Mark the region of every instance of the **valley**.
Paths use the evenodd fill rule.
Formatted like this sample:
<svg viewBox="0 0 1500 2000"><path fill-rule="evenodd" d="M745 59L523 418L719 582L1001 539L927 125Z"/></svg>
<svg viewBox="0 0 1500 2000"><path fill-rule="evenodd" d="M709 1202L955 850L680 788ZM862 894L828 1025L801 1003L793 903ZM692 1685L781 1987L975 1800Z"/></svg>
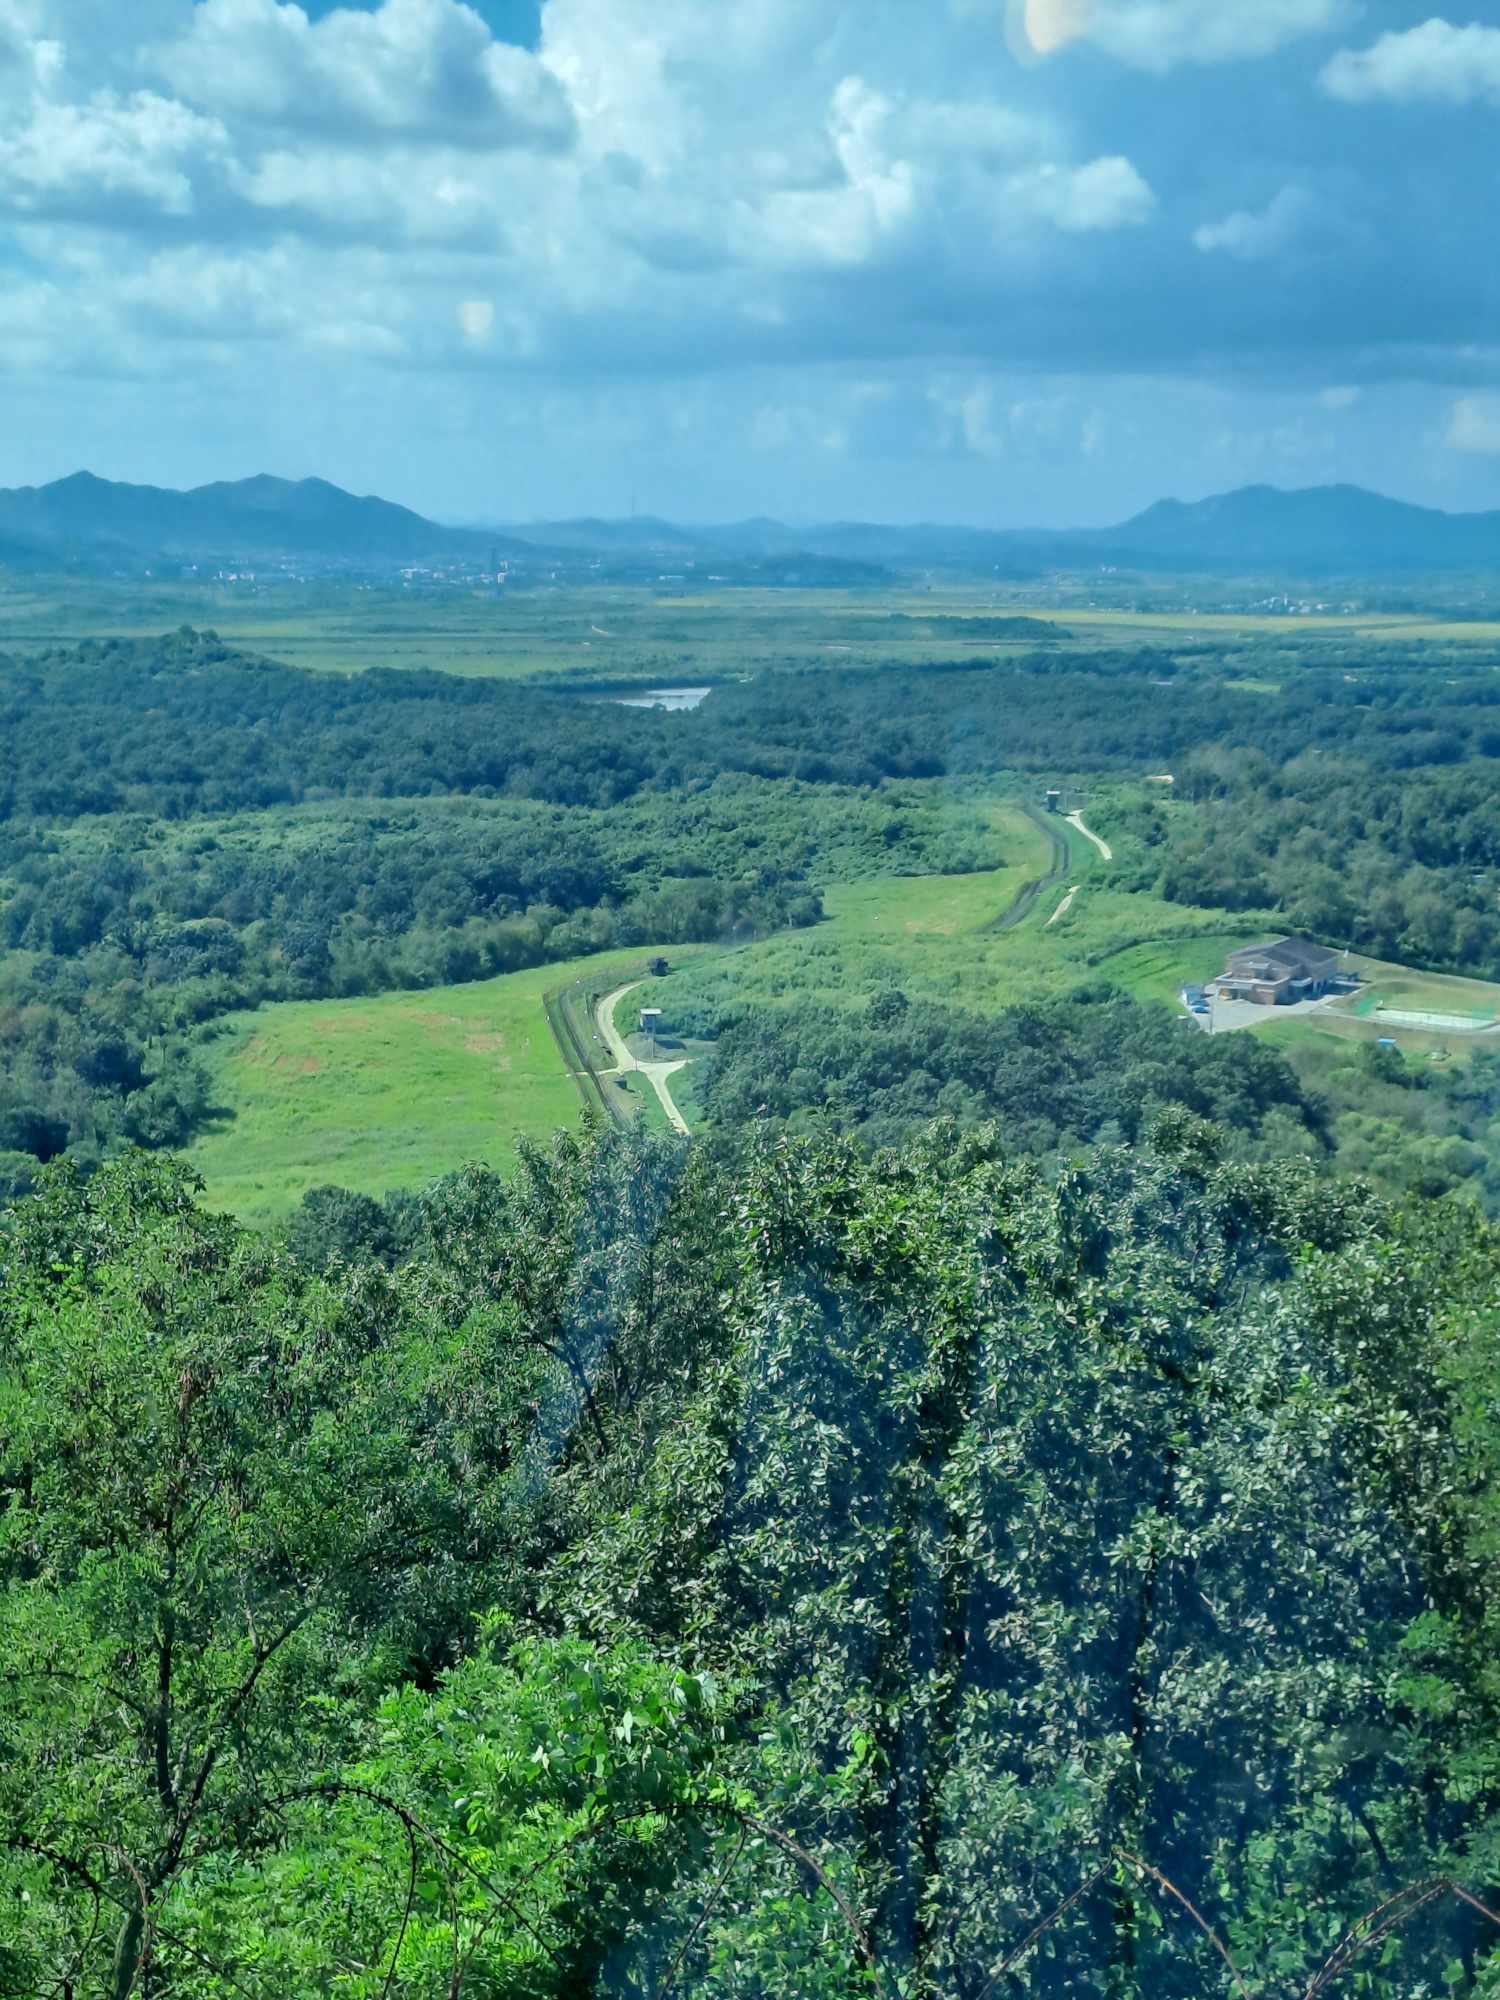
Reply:
<svg viewBox="0 0 1500 2000"><path fill-rule="evenodd" d="M1062 1087L1056 1116L1005 1080L985 1039L1037 1014L1093 1062L1154 1035L1171 1056L1139 1081L1145 1104L1221 1102L1204 1064L1254 1071L1241 1144L1336 1163L1373 1084L1352 1072L1330 1087L1321 1045L1394 1049L1409 1087L1380 1176L1400 1180L1410 1145L1446 1144L1447 1178L1478 1193L1500 1178L1485 1108L1443 1082L1484 1062L1486 1043L1443 1028L1500 998L1500 858L1488 776L1497 675L1477 637L1415 638L1399 620L1228 620L1189 630L1156 613L996 612L953 584L924 595L596 590L414 604L331 583L322 609L299 625L255 610L210 632L129 638L165 608L159 589L113 587L120 631L25 656L11 672L20 754L0 852L0 991L12 1024L0 1103L0 1169L20 1189L59 1154L89 1160L125 1142L181 1149L217 1203L260 1227L280 1223L323 1186L383 1199L479 1160L498 1168L581 1111L725 1144L764 1119L893 1139L937 1116L1011 1121L1018 1146L1054 1162L1120 1119ZM1379 971L1360 1006L1262 1022L1198 1051L1178 997L1242 945L1288 932L1355 944ZM655 954L671 966L653 985L666 1043L655 1053L601 1016ZM71 600L81 629L109 596ZM24 727L41 688L34 761ZM181 749L161 758L163 713ZM676 687L691 703L642 705Z"/></svg>

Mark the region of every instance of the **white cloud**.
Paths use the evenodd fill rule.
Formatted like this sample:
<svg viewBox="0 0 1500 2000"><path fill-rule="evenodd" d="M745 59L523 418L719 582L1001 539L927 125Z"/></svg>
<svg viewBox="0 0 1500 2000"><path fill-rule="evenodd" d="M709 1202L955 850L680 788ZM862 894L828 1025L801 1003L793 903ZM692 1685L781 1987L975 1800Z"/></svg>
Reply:
<svg viewBox="0 0 1500 2000"><path fill-rule="evenodd" d="M532 54L495 40L478 14L459 0L385 0L371 13L342 7L314 22L293 0L200 0L185 34L155 51L158 70L185 99L216 112L275 127L387 142L394 138L424 137L453 147L562 149L573 139L573 120L559 82Z"/></svg>
<svg viewBox="0 0 1500 2000"><path fill-rule="evenodd" d="M297 261L291 252L281 249L251 253L206 252L191 246L158 251L141 265L122 274L115 285L114 298L132 320L175 336L196 339L281 339L297 334L304 322L305 301L298 296Z"/></svg>
<svg viewBox="0 0 1500 2000"><path fill-rule="evenodd" d="M1223 252L1244 262L1257 262L1275 257L1294 241L1312 211L1312 202L1304 190L1290 185L1280 190L1263 211L1237 211L1215 223L1203 225L1193 232L1193 243L1204 253Z"/></svg>
<svg viewBox="0 0 1500 2000"><path fill-rule="evenodd" d="M547 0L537 54L504 45L458 0L0 0L0 208L17 227L17 263L0 288L0 365L149 373L240 367L241 407L253 407L268 340L287 352L286 404L379 398L378 365L401 364L403 409L457 407L461 380L524 367L540 403L545 384L753 379L725 433L725 464L739 446L816 463L938 461L984 496L988 467L1119 456L1128 428L1079 386L1065 409L1028 385L1028 369L1212 369L1216 357L1278 353L1309 422L1319 422L1319 388L1383 368L1448 370L1445 399L1500 380L1500 365L1479 357L1482 273L1465 268L1415 214L1428 184L1391 161L1377 127L1363 156L1284 89L1339 43L1231 82L1247 101L1203 154L1203 99L1179 66L1254 55L1337 20L1332 0L1032 0L1032 19L1057 52L1087 44L1076 69L1024 76L1007 59L986 0ZM900 393L854 398L846 378L908 368ZM927 369L949 370L940 401L928 396ZM1385 281L1393 258L1414 274L1410 286ZM1308 192L1269 196L1293 170ZM1323 419L1349 445L1364 426Z"/></svg>
<svg viewBox="0 0 1500 2000"><path fill-rule="evenodd" d="M1017 213L1046 221L1071 234L1139 226L1149 220L1157 204L1154 192L1127 158L1109 155L1074 169L1047 164L1009 181L1005 191Z"/></svg>
<svg viewBox="0 0 1500 2000"><path fill-rule="evenodd" d="M1337 29L1352 16L1351 0L1029 0L1046 22L1067 6L1054 47L1084 38L1119 60L1144 70L1165 73L1183 65L1219 63L1267 56L1298 38Z"/></svg>
<svg viewBox="0 0 1500 2000"><path fill-rule="evenodd" d="M954 427L952 443L968 454L984 460L997 461L1005 457L1010 449L1006 415L999 407L995 385L979 381L955 396L944 397L941 389L934 393L934 402Z"/></svg>
<svg viewBox="0 0 1500 2000"><path fill-rule="evenodd" d="M1384 101L1465 104L1484 102L1500 105L1500 28L1476 24L1458 26L1436 17L1406 31L1386 33L1367 51L1341 50L1324 68L1320 80L1327 95L1348 102Z"/></svg>
<svg viewBox="0 0 1500 2000"><path fill-rule="evenodd" d="M1469 454L1500 455L1500 396L1493 394L1474 394L1457 398L1451 407L1446 442L1450 449Z"/></svg>
<svg viewBox="0 0 1500 2000"><path fill-rule="evenodd" d="M917 101L902 108L896 121L903 143L932 158L957 157L973 162L1004 161L1059 148L1064 143L1051 121L1007 105L984 101Z"/></svg>
<svg viewBox="0 0 1500 2000"><path fill-rule="evenodd" d="M65 54L62 42L47 32L48 18L37 0L0 0L0 77L7 71L17 72L41 85L50 82L61 70Z"/></svg>
<svg viewBox="0 0 1500 2000"><path fill-rule="evenodd" d="M1019 396L1001 379L991 376L938 378L928 385L926 398L935 427L932 443L946 456L992 462L1007 460L1031 465L1097 457L1107 448L1110 432L1103 412L1095 406L1084 407L1069 389L1040 394L1034 386Z"/></svg>
<svg viewBox="0 0 1500 2000"><path fill-rule="evenodd" d="M473 155L397 147L376 155L364 149L306 146L272 149L234 176L234 191L253 208L277 216L282 222L354 241L447 245L494 249L500 241L501 192L475 163Z"/></svg>
<svg viewBox="0 0 1500 2000"><path fill-rule="evenodd" d="M193 168L225 157L229 138L221 123L144 90L124 99L105 92L80 105L37 100L28 122L11 136L0 137L0 196L25 214L95 212L119 203L150 208L174 216L188 216L195 207Z"/></svg>
<svg viewBox="0 0 1500 2000"><path fill-rule="evenodd" d="M866 263L912 220L916 205L915 173L909 161L891 157L886 136L893 108L891 101L856 76L843 78L833 93L826 126L839 177L829 187L773 190L759 202L743 201L737 204L740 240L748 251L787 265L850 267Z"/></svg>
<svg viewBox="0 0 1500 2000"><path fill-rule="evenodd" d="M743 255L789 268L852 269L899 257L930 258L936 246L970 244L974 254L992 254L1011 237L1050 229L1070 233L1116 230L1148 221L1156 206L1153 192L1128 158L1112 155L1077 166L1061 163L1041 149L1056 138L1046 125L968 104L899 99L851 75L834 90L827 121L833 171L818 175L819 184L753 190L734 199L735 248Z"/></svg>
<svg viewBox="0 0 1500 2000"><path fill-rule="evenodd" d="M1322 408L1332 413L1343 413L1355 408L1362 399L1363 390L1353 385L1333 385L1319 393L1318 402Z"/></svg>

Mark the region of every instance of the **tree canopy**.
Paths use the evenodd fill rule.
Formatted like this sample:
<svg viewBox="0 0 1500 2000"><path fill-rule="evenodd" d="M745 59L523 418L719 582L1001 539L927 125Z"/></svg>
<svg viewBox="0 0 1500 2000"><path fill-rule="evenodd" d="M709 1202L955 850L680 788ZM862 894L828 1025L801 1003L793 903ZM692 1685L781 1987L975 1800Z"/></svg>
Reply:
<svg viewBox="0 0 1500 2000"><path fill-rule="evenodd" d="M15 1214L0 1251L0 1654L6 1679L0 1788L0 1991L205 1996L325 1991L412 1995L1144 1995L1347 1990L1380 1997L1497 1991L1500 1855L1496 1568L1500 1443L1493 1405L1500 1244L1483 1223L1442 1205L1404 1212L1295 1166L1225 1164L1217 1129L1182 1109L1051 1183L985 1135L940 1127L897 1152L767 1138L737 1162L634 1136L596 1134L527 1155L516 1183L463 1174L420 1199L394 1271L328 1254L318 1269L201 1211L184 1176L136 1155L85 1183L59 1169Z"/></svg>

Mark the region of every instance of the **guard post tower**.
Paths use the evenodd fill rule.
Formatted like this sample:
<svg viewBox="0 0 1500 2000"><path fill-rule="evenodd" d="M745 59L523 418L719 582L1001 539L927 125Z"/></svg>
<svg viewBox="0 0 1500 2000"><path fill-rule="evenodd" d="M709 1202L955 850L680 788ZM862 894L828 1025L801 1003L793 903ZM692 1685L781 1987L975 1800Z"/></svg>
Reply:
<svg viewBox="0 0 1500 2000"><path fill-rule="evenodd" d="M642 1008L640 1016L640 1029L643 1036L647 1036L651 1039L653 1061L658 1053L658 1039L662 1017L662 1010L658 1008Z"/></svg>

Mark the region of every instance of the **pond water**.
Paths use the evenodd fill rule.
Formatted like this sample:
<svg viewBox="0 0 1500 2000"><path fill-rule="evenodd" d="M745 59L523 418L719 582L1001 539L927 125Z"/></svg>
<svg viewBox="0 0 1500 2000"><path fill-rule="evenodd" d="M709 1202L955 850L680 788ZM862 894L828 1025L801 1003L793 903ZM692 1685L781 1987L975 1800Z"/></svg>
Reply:
<svg viewBox="0 0 1500 2000"><path fill-rule="evenodd" d="M681 687L654 690L613 698L616 704L639 708L656 708L671 711L695 710L713 691L708 687Z"/></svg>

